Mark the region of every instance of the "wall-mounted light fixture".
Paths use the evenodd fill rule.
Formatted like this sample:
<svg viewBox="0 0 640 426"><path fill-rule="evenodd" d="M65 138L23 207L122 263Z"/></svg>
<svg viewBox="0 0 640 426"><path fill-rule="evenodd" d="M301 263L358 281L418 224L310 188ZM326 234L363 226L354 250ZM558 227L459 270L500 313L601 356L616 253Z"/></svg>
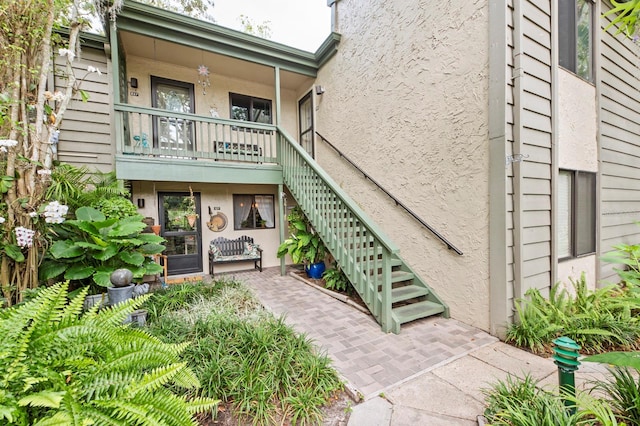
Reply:
<svg viewBox="0 0 640 426"><path fill-rule="evenodd" d="M134 77L131 77L129 83L131 87L132 88L138 88L138 79Z"/></svg>
<svg viewBox="0 0 640 426"><path fill-rule="evenodd" d="M137 204L138 208L144 208L145 206L145 199L141 198L138 198L137 200Z"/></svg>
<svg viewBox="0 0 640 426"><path fill-rule="evenodd" d="M315 85L315 91L316 95L321 95L325 92L325 88L321 85Z"/></svg>

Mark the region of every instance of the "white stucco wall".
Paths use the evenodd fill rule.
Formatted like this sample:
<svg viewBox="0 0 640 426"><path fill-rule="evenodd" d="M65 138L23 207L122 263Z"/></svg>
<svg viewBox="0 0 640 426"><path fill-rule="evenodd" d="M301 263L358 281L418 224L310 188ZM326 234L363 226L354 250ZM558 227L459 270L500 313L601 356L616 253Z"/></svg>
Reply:
<svg viewBox="0 0 640 426"><path fill-rule="evenodd" d="M422 218L464 252L464 256L457 256L346 163L319 141L317 160L379 225L401 249L401 256L450 305L452 317L487 330L489 326L488 110L488 4L486 0L456 0L437 4L424 0L398 0L393 2L378 0L343 0L337 3L337 30L343 35L337 54L319 73L316 83L325 87L326 91L318 100L316 128L351 159Z"/></svg>
<svg viewBox="0 0 640 426"><path fill-rule="evenodd" d="M202 232L203 272L208 274L208 247L211 240L220 237L234 239L244 235L254 238L254 242L263 249L263 267L280 266L280 261L276 256L279 240L278 219L279 215L277 186L271 185L242 185L220 184L205 184L195 183L191 185L193 191L201 195L201 214L199 219L199 225ZM276 228L270 229L252 229L234 230L233 194L274 194ZM154 218L156 224L159 224L158 192L188 192L188 185L183 183L157 182L143 182L139 181L132 184L132 191L134 202L139 198L145 199L145 207L137 211L144 216ZM221 211L228 219L227 227L223 231L213 232L205 225L209 220L208 210L210 206L214 215ZM234 270L253 269L253 263L248 262L223 265L216 265L216 273ZM219 210L214 209L219 206Z"/></svg>
<svg viewBox="0 0 640 426"><path fill-rule="evenodd" d="M594 85L561 68L558 73L558 168L592 172L598 172L597 116L596 111L596 93ZM569 284L569 278L578 279L581 273L585 272L589 288L596 288L596 271L597 263L596 254L582 257L558 261L557 280Z"/></svg>
<svg viewBox="0 0 640 426"><path fill-rule="evenodd" d="M595 86L561 68L558 73L558 160L559 167L567 169L594 172L598 171L597 119L596 112L596 95Z"/></svg>

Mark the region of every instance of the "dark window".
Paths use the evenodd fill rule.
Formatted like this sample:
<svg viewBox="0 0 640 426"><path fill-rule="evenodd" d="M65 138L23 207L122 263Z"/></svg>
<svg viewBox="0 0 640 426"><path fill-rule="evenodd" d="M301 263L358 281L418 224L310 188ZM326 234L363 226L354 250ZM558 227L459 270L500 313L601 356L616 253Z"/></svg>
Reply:
<svg viewBox="0 0 640 426"><path fill-rule="evenodd" d="M569 258L594 253L596 249L596 173L562 170L559 172L558 187L558 258Z"/></svg>
<svg viewBox="0 0 640 426"><path fill-rule="evenodd" d="M594 4L592 0L559 0L558 6L559 48L559 62L561 66L587 80L593 81L593 50L594 18Z"/></svg>
<svg viewBox="0 0 640 426"><path fill-rule="evenodd" d="M258 98L238 94L230 93L230 102L231 108L230 115L231 119L255 122L265 124L272 124L272 105L270 100Z"/></svg>
<svg viewBox="0 0 640 426"><path fill-rule="evenodd" d="M234 218L234 230L248 229L271 228L275 228L275 216L274 195L245 195L233 194Z"/></svg>

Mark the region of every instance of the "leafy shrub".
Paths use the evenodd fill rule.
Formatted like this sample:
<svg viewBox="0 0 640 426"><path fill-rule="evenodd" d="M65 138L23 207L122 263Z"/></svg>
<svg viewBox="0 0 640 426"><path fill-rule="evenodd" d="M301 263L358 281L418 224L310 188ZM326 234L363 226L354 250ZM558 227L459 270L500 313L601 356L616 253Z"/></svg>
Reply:
<svg viewBox="0 0 640 426"><path fill-rule="evenodd" d="M85 424L170 425L195 425L192 415L212 408L216 404L214 400L176 395L172 390L181 388L191 393L200 386L196 376L179 357L189 344L165 344L142 330L121 326L126 317L143 303L145 296L98 311L96 307L82 315L82 309L86 288L75 298L67 300L68 283L45 288L31 301L0 312L0 422L21 425Z"/></svg>
<svg viewBox="0 0 640 426"><path fill-rule="evenodd" d="M613 426L619 424L607 400L595 399L586 393L581 393L576 396L552 393L539 388L537 383L531 376L527 375L522 379L509 375L505 381L499 381L484 391L486 407L484 414L487 421L493 426L566 426L589 425L604 425ZM573 409L569 411L565 403L565 399Z"/></svg>
<svg viewBox="0 0 640 426"><path fill-rule="evenodd" d="M549 352L552 340L561 335L569 337L581 346L584 353L595 353L616 348L628 350L640 347L640 320L633 314L638 305L638 299L628 292L614 286L588 291L584 273L578 281L571 280L576 296L570 296L568 292L558 284L552 286L548 299L544 298L537 289L529 289L526 294L529 299L519 300L516 306L518 317L516 323L512 324L507 331L506 341L521 347L525 347L536 353Z"/></svg>
<svg viewBox="0 0 640 426"><path fill-rule="evenodd" d="M83 206L91 206L100 201L108 199L117 199L129 196L129 191L124 182L116 178L115 172L102 173L93 171L86 167L78 167L68 164L63 163L55 167L52 172L50 185L47 189L45 196L45 200L56 200L69 206L72 212Z"/></svg>
<svg viewBox="0 0 640 426"><path fill-rule="evenodd" d="M149 321L153 321L168 313L182 309L185 309L196 302L203 299L210 299L221 293L222 289L229 287L238 287L239 283L231 281L222 281L218 280L210 284L206 284L201 281L191 283L177 284L155 291L151 299L145 304L145 308L148 312L148 317Z"/></svg>
<svg viewBox="0 0 640 426"><path fill-rule="evenodd" d="M310 222L298 205L291 210L287 218L289 225L290 235L278 248L276 257L280 258L288 254L294 263L299 264L310 264L324 261L327 252L327 248L317 232L312 227Z"/></svg>
<svg viewBox="0 0 640 426"><path fill-rule="evenodd" d="M608 263L624 265L625 269L614 268L623 283L631 288L635 292L640 291L637 287L640 287L640 245L633 245L622 244L613 246L614 250L602 256L601 260Z"/></svg>
<svg viewBox="0 0 640 426"><path fill-rule="evenodd" d="M141 278L145 275L152 275L162 272L162 267L154 262L150 256L161 252L166 248L162 244L163 238L155 235L140 233L147 226L142 221L142 216L138 215L120 219L107 219L103 213L91 207L82 207L76 210L76 220L68 220L55 228L56 240L48 250L47 256L40 269L40 278L44 280L64 277L65 280L77 281L83 284L96 284L103 287L111 286L109 278L112 272L120 268L126 268L132 271L134 278Z"/></svg>
<svg viewBox="0 0 640 426"><path fill-rule="evenodd" d="M117 219L123 219L123 218L137 215L137 208L131 201L125 198L109 198L105 199L102 199L91 206L101 211L108 219L114 218Z"/></svg>
<svg viewBox="0 0 640 426"><path fill-rule="evenodd" d="M531 376L526 376L523 380L513 376L508 376L506 381L499 381L489 390L484 390L487 406L484 413L485 417L491 425L550 426L562 426L577 425L576 417L569 414L560 398L537 387L536 382Z"/></svg>
<svg viewBox="0 0 640 426"><path fill-rule="evenodd" d="M599 362L611 366L609 370L612 376L607 380L597 382L594 388L604 391L609 397L618 416L633 425L640 425L640 378L637 377L640 370L640 352L611 352L583 358L587 362Z"/></svg>
<svg viewBox="0 0 640 426"><path fill-rule="evenodd" d="M327 270L324 272L322 277L325 282L325 288L338 291L345 292L352 289L351 284L343 270L336 263L335 267Z"/></svg>
<svg viewBox="0 0 640 426"><path fill-rule="evenodd" d="M163 315L150 324L150 332L176 344L188 339L193 342L184 354L203 385L202 394L206 396L214 396L232 404L236 414L250 417L254 424L289 424L284 420L276 417L288 418L296 424L320 424L321 413L320 409L342 385L328 357L322 354L316 354L310 340L304 336L296 333L280 318L276 318L261 307L246 288L236 283L225 283L219 291L206 290L206 286L201 287L209 294L176 312L172 313L163 310ZM171 298L173 286L168 289L163 297ZM162 308L170 306L162 301ZM153 297L148 305L156 303Z"/></svg>

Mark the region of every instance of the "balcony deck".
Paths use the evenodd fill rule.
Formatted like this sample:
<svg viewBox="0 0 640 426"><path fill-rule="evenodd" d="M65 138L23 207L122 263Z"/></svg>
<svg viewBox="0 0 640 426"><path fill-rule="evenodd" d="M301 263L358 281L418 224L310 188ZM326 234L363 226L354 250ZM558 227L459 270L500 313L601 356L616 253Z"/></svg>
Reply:
<svg viewBox="0 0 640 426"><path fill-rule="evenodd" d="M175 113L154 108L139 107L123 104L116 104L116 173L119 178L133 180L234 183L263 183L277 184L282 183L282 168L279 164L278 134L275 125L245 122L181 113Z"/></svg>

